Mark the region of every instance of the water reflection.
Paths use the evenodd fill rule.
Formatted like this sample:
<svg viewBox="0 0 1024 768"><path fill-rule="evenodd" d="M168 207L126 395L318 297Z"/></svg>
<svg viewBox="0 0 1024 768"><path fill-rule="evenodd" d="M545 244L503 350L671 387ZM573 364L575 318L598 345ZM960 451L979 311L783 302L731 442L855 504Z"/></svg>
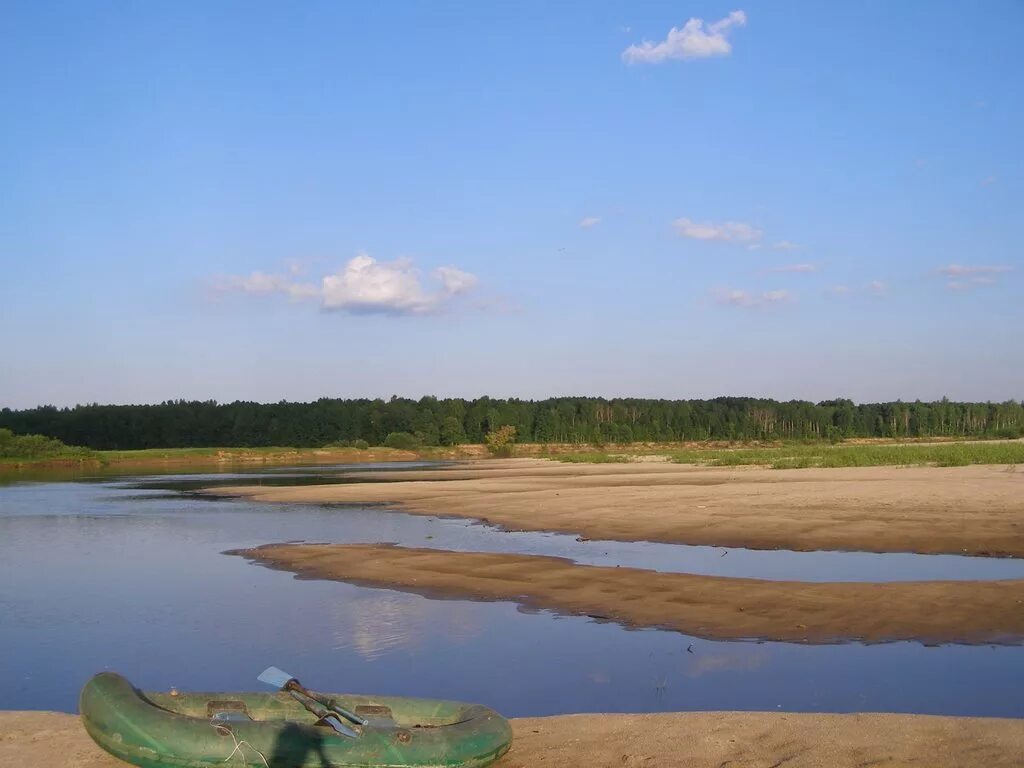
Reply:
<svg viewBox="0 0 1024 768"><path fill-rule="evenodd" d="M925 646L916 644L814 646L713 642L657 630L628 631L616 625L518 610L513 604L431 600L414 595L331 582L307 581L219 554L227 549L289 539L426 540L475 544L485 538L505 543L510 535L458 521L312 506L276 506L142 494L121 484L77 484L10 486L0 496L0 708L74 709L79 686L95 671L115 668L141 687L219 690L256 689L254 675L271 663L294 671L308 683L324 689L481 701L511 716L569 712L713 709L824 711L910 711L953 714L1024 716L1018 681L1024 678L1024 647ZM537 548L569 546L542 536Z"/></svg>
<svg viewBox="0 0 1024 768"><path fill-rule="evenodd" d="M439 625L446 627L448 640L454 644L464 644L480 634L481 630L472 603L459 601L412 601L405 595L387 590L364 590L354 599L330 606L337 624L334 636L336 650L354 652L365 661L372 662L397 649L414 655L420 652L423 639L429 635L431 628Z"/></svg>

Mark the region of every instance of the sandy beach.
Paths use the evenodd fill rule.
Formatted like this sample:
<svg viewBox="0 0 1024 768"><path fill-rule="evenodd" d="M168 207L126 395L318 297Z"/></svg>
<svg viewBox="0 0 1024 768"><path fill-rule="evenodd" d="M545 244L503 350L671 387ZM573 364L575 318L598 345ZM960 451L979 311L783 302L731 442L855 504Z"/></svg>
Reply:
<svg viewBox="0 0 1024 768"><path fill-rule="evenodd" d="M579 565L562 558L519 555L457 552L376 545L280 544L233 552L264 565L293 572L303 578L326 579L402 590L434 597L513 601L525 606L615 621L627 626L666 628L709 639L732 640L751 638L796 642L823 643L851 640L874 642L916 640L927 643L1018 643L1024 640L1024 580L878 583L810 583L715 577L624 568Z"/></svg>
<svg viewBox="0 0 1024 768"><path fill-rule="evenodd" d="M511 720L515 737L511 751L494 765L498 768L599 768L693 766L740 768L766 768L773 765L789 768L857 768L880 765L919 765L938 768L1021 766L1024 753L1024 720L963 718L885 714L833 715L774 713L696 712L640 715L575 715ZM123 768L126 764L101 751L86 734L76 715L47 712L0 712L0 765L21 768Z"/></svg>
<svg viewBox="0 0 1024 768"><path fill-rule="evenodd" d="M480 519L507 529L568 532L594 539L650 541L764 549L899 551L1024 557L1024 474L1003 466L933 467L887 467L775 470L755 468L710 468L666 463L570 464L534 459L471 462L455 468L401 473L363 472L356 476L372 482L289 487L241 486L208 489L207 493L273 502L357 503L387 504L414 514L457 516Z"/></svg>

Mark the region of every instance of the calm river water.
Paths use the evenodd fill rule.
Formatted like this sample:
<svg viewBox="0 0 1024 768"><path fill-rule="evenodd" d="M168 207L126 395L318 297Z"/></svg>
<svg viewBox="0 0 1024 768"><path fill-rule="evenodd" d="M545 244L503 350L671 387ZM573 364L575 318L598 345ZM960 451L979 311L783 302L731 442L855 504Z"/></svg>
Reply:
<svg viewBox="0 0 1024 768"><path fill-rule="evenodd" d="M1024 716L1024 647L960 646L926 647L916 643L824 645L708 641L661 630L628 630L614 624L519 610L512 604L435 599L332 582L304 581L221 554L224 550L287 540L396 543L452 549L557 555L583 562L733 576L814 581L1024 578L1024 561L902 554L764 552L640 543L580 542L566 535L505 532L463 520L415 516L372 507L259 504L244 500L208 500L189 495L188 489L221 481L283 483L345 480L346 466L209 475L174 475L53 482L17 482L0 487L0 708L75 710L78 689L91 674L104 669L118 670L142 688L257 689L256 674L271 663L294 672L312 688L449 698L483 702L510 716L582 712L693 710L889 711L946 714Z"/></svg>

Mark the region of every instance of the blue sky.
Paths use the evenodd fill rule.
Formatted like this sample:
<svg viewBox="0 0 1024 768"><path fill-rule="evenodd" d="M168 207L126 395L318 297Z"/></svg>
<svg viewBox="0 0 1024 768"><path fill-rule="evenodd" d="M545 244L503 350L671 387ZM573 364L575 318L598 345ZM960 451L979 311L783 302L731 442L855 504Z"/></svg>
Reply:
<svg viewBox="0 0 1024 768"><path fill-rule="evenodd" d="M1024 398L1024 265L1020 236L1024 215L1024 4L1008 0L971 6L960 3L575 2L265 3L6 2L0 8L0 406L204 399L306 400L322 396L479 395L534 397L567 394L701 397L727 394L819 399Z"/></svg>

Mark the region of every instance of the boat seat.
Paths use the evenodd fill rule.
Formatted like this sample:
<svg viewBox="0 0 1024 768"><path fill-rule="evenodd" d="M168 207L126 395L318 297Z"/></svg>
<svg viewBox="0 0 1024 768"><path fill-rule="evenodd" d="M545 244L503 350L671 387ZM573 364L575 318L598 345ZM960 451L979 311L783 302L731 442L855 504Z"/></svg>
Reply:
<svg viewBox="0 0 1024 768"><path fill-rule="evenodd" d="M209 719L215 723L224 722L239 722L250 721L253 719L249 714L245 703L237 700L212 700L207 703L207 715Z"/></svg>

